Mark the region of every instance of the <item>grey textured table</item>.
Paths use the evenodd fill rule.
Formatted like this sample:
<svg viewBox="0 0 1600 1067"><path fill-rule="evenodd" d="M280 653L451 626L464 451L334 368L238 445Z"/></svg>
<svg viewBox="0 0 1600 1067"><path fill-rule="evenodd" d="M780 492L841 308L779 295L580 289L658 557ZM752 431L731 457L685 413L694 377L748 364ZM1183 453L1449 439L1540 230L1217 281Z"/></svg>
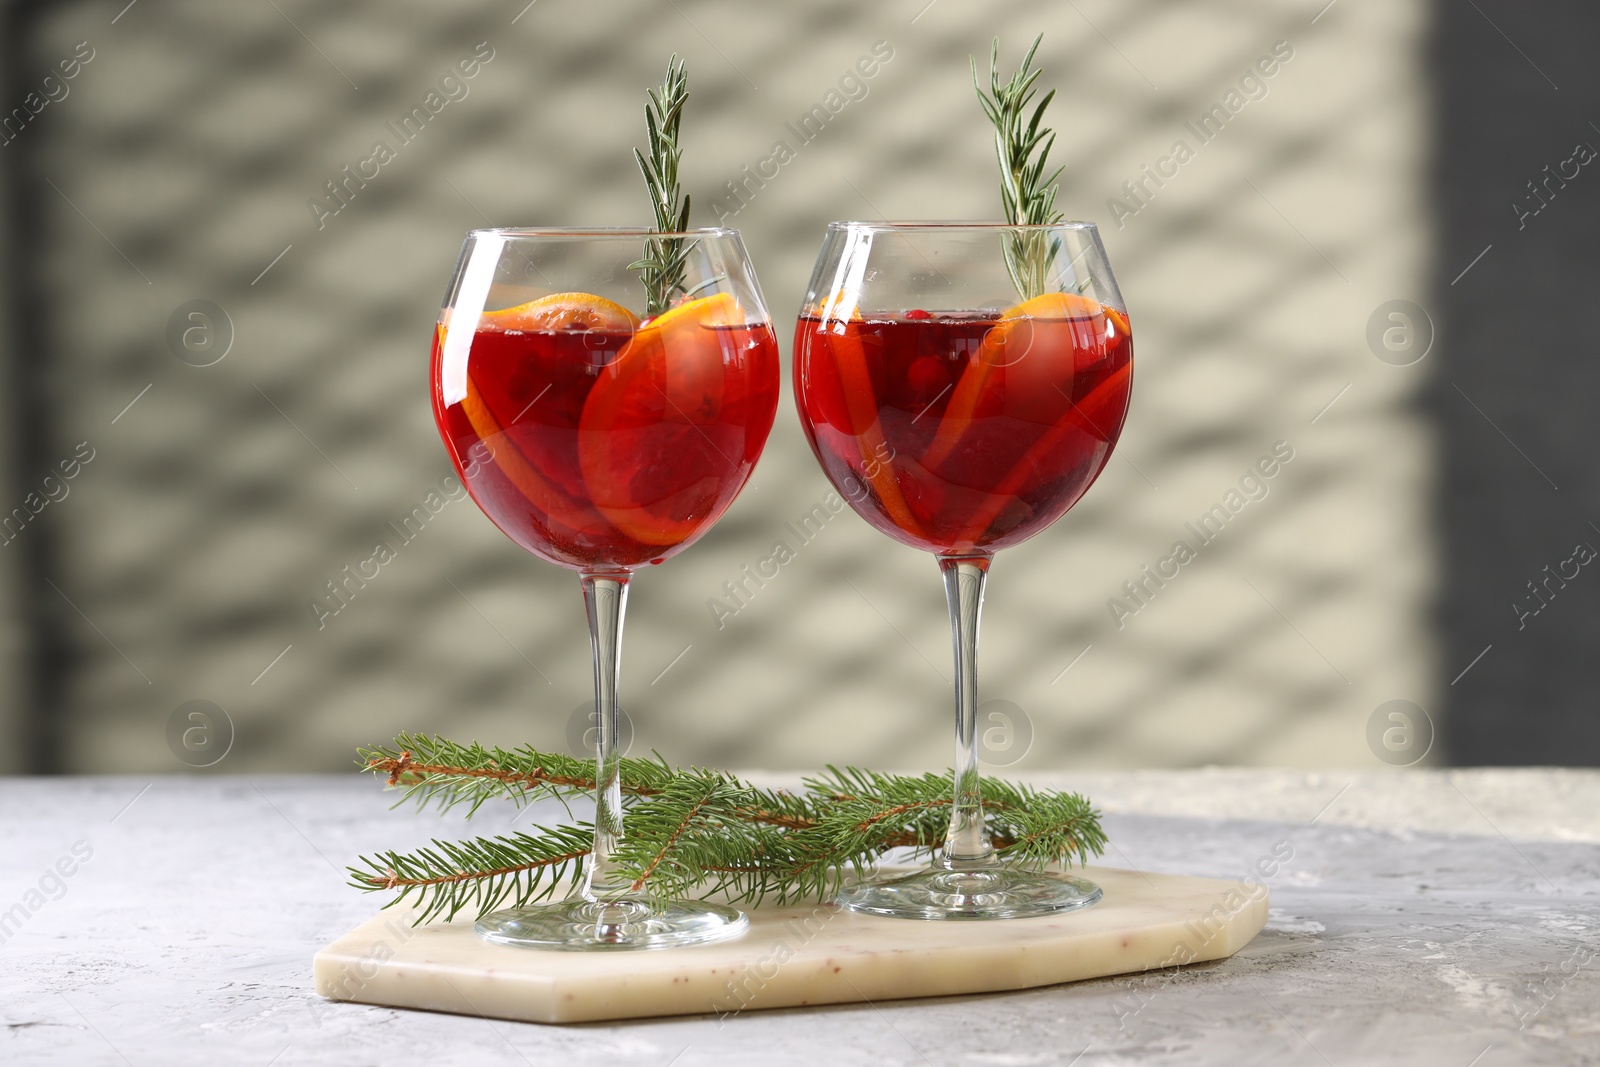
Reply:
<svg viewBox="0 0 1600 1067"><path fill-rule="evenodd" d="M1264 855L1294 853L1270 882L1273 921L1238 957L1189 969L1005 994L553 1028L324 1002L310 992L309 958L317 948L370 914L379 902L345 887L341 868L358 852L465 832L461 822L387 810L388 799L369 781L323 778L13 779L0 784L0 1064L246 1064L819 1064L1435 1064L1451 1067L1600 1062L1600 772L1540 771L1329 773L1198 771L1073 776L1107 811L1110 865L1240 878ZM509 812L485 812L472 829L491 833L509 823Z"/></svg>

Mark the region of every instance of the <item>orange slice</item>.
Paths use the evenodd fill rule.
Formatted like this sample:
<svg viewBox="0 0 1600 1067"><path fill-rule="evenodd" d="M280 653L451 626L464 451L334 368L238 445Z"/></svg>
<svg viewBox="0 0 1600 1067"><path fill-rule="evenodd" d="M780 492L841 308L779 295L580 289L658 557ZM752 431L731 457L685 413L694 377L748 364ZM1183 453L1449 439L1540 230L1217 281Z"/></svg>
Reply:
<svg viewBox="0 0 1600 1067"><path fill-rule="evenodd" d="M613 526L644 544L671 546L689 539L705 524L728 477L729 457L721 454L706 432L721 413L725 381L723 340L712 329L743 324L747 316L731 293L721 293L684 302L644 323L596 382L580 415L579 462L591 501Z"/></svg>
<svg viewBox="0 0 1600 1067"><path fill-rule="evenodd" d="M597 533L604 525L582 502L573 500L534 466L510 440L469 374L461 408L494 466L547 521L584 533ZM481 316L480 323L492 323L500 329L563 329L563 322L576 323L581 315L596 323L603 317L617 324L609 328L630 328L636 320L625 308L590 294L564 293ZM448 326L442 322L436 327L442 348ZM590 325L574 325L565 328L598 328Z"/></svg>
<svg viewBox="0 0 1600 1067"><path fill-rule="evenodd" d="M962 535L955 544L958 550L978 546L978 541L1037 467L1047 461L1070 431L1087 432L1102 440L1113 441L1120 429L1127 410L1132 364L1130 360L1097 386L1081 403L1074 404L1068 416L1050 427L1027 451L995 488L974 515ZM1110 458L1109 448L1101 464Z"/></svg>
<svg viewBox="0 0 1600 1067"><path fill-rule="evenodd" d="M895 525L913 537L922 537L922 527L907 503L892 465L881 460L882 456L893 455L882 432L878 407L864 351L855 324L848 323L830 337L827 348L835 362L849 420L848 430L853 435L862 458L862 472L866 474L883 508ZM830 323L825 328L831 332L836 328Z"/></svg>
<svg viewBox="0 0 1600 1067"><path fill-rule="evenodd" d="M878 408L857 326L864 318L857 301L849 301L850 315L844 316L838 312L847 302L845 291L837 288L829 298L817 301L805 310L830 336L826 347L835 363L847 421L846 430L855 440L862 459L862 470L875 491L878 500L896 526L913 536L922 536L921 525L909 507L893 469L880 457L892 454L881 431Z"/></svg>
<svg viewBox="0 0 1600 1067"><path fill-rule="evenodd" d="M1008 309L988 332L953 392L936 434L923 457L924 466L934 467L948 457L974 418L993 371L1018 363L1027 357L1034 339L1036 320L1057 321L1095 316L1106 311L1096 300L1076 294L1057 292L1040 295Z"/></svg>
<svg viewBox="0 0 1600 1067"><path fill-rule="evenodd" d="M593 294L578 292L567 292L554 294L509 308L483 313L479 325L508 330L548 330L575 329L630 330L638 326L639 320L630 310L605 298Z"/></svg>
<svg viewBox="0 0 1600 1067"><path fill-rule="evenodd" d="M845 289L835 289L830 297L818 299L802 310L802 314L828 323L843 321L859 322L864 319L857 301L850 301L851 313L847 316L841 315L839 310L847 304Z"/></svg>
<svg viewBox="0 0 1600 1067"><path fill-rule="evenodd" d="M732 293L721 292L708 296L687 300L645 321L645 327L663 330L676 326L686 325L710 327L740 325L745 321L745 314Z"/></svg>

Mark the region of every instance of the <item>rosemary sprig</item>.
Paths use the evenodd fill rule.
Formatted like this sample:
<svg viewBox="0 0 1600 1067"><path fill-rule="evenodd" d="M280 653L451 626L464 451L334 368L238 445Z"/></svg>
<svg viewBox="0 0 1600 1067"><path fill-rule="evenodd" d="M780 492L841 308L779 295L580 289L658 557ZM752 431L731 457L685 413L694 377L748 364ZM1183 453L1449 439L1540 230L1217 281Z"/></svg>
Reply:
<svg viewBox="0 0 1600 1067"><path fill-rule="evenodd" d="M656 233L681 233L687 229L690 210L690 196L681 192L678 173L681 150L679 134L683 110L688 96L686 67L675 53L669 60L666 77L659 89L646 90L650 99L645 109L649 155L636 148L633 152L651 197ZM639 271L646 291L647 316L667 310L676 295L684 292L685 265L692 243L680 237L648 238L645 257L629 266Z"/></svg>
<svg viewBox="0 0 1600 1067"><path fill-rule="evenodd" d="M1056 93L1052 88L1028 113L1037 91L1035 84L1042 72L1032 66L1042 35L1037 36L1018 69L1002 84L998 64L998 38L993 39L990 86L987 94L979 82L975 59L970 57L975 92L995 131L995 145L1001 172L1001 195L1007 221L1013 225L1055 225L1065 217L1054 208L1062 166L1045 175L1048 157L1055 141L1055 132L1042 125L1043 114ZM1042 233L1007 233L1002 247L1007 269L1019 294L1026 300L1051 290L1052 269L1061 246L1060 238Z"/></svg>
<svg viewBox="0 0 1600 1067"><path fill-rule="evenodd" d="M623 759L624 836L617 860L639 888L661 899L722 890L738 901L824 899L836 891L849 871L863 872L896 848L925 856L941 847L952 794L949 775L902 776L844 767L804 781L801 792L760 789L723 772L695 768L675 769L658 759ZM501 906L531 902L548 896L565 875L580 876L594 838L592 824L579 822L457 842L437 841L415 852L381 851L350 868L351 884L363 890L396 892L390 905L412 899L418 906L417 922L466 913L474 917ZM509 750L406 734L391 745L360 750L361 764L422 807L466 807L469 816L493 798L524 804L544 796L567 800L593 789L592 762L523 747ZM1097 813L1084 797L983 779L983 800L991 838L1003 857L1025 866L1078 862L1100 853L1106 841Z"/></svg>

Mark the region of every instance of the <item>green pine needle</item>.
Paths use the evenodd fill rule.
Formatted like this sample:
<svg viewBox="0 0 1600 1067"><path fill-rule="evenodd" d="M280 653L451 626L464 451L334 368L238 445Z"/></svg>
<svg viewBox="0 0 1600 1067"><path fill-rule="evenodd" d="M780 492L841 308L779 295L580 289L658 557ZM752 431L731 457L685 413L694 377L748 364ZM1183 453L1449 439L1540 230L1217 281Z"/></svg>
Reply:
<svg viewBox="0 0 1600 1067"><path fill-rule="evenodd" d="M826 774L805 780L800 793L757 788L721 771L672 768L658 757L622 760L623 837L614 858L640 889L659 899L722 891L737 902L826 900L850 872L863 873L895 849L926 857L941 847L953 799L950 775L905 776L830 766ZM388 903L416 902L419 922L487 912L548 897L565 877L580 878L594 839L591 823L576 823L454 843L438 841L413 853L379 852L349 870L353 887L398 894ZM510 750L404 733L391 745L360 749L361 766L403 792L400 800L443 811L464 806L469 817L493 798L524 804L546 796L564 800L592 793L593 762L523 747ZM1001 856L1029 868L1085 862L1107 843L1097 812L1082 795L1044 791L986 778L981 785L988 829Z"/></svg>
<svg viewBox="0 0 1600 1067"><path fill-rule="evenodd" d="M651 197L655 233L680 233L688 229L691 197L681 192L678 173L681 154L679 134L683 112L688 96L686 67L675 53L669 60L666 77L659 89L646 90L650 100L645 110L649 154L635 148L634 155ZM685 266L692 243L680 237L648 239L646 256L629 267L639 271L646 291L647 316L667 311L676 296L685 292Z"/></svg>
<svg viewBox="0 0 1600 1067"><path fill-rule="evenodd" d="M996 37L992 45L990 87L987 94L979 82L975 58L970 57L974 86L981 105L994 128L996 151L1001 173L1000 190L1006 218L1011 225L1056 225L1065 217L1054 207L1063 166L1045 174L1048 159L1056 134L1042 123L1045 110L1056 95L1052 89L1028 112L1037 92L1036 83L1042 72L1032 66L1043 36L1037 36L1018 69L1002 84L998 66L999 44ZM1060 238L1040 233L1007 234L1003 249L1009 274L1020 295L1026 300L1051 290L1051 276L1061 245Z"/></svg>

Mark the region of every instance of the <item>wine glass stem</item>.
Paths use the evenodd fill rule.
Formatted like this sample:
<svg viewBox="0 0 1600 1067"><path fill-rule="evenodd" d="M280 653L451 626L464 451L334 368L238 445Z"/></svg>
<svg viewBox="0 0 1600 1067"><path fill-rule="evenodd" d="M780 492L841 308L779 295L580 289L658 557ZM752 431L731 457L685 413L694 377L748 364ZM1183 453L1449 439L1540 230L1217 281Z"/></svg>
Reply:
<svg viewBox="0 0 1600 1067"><path fill-rule="evenodd" d="M939 865L952 870L975 870L997 866L994 846L985 828L977 747L977 694L975 666L981 609L990 557L986 555L939 556L948 602L954 648L956 732L953 808Z"/></svg>
<svg viewBox="0 0 1600 1067"><path fill-rule="evenodd" d="M629 576L625 573L585 574L581 578L590 632L595 684L596 788L593 851L574 895L590 901L619 899L636 895L625 875L617 869L614 854L622 838L622 810L620 785L619 708L617 697L621 641Z"/></svg>

